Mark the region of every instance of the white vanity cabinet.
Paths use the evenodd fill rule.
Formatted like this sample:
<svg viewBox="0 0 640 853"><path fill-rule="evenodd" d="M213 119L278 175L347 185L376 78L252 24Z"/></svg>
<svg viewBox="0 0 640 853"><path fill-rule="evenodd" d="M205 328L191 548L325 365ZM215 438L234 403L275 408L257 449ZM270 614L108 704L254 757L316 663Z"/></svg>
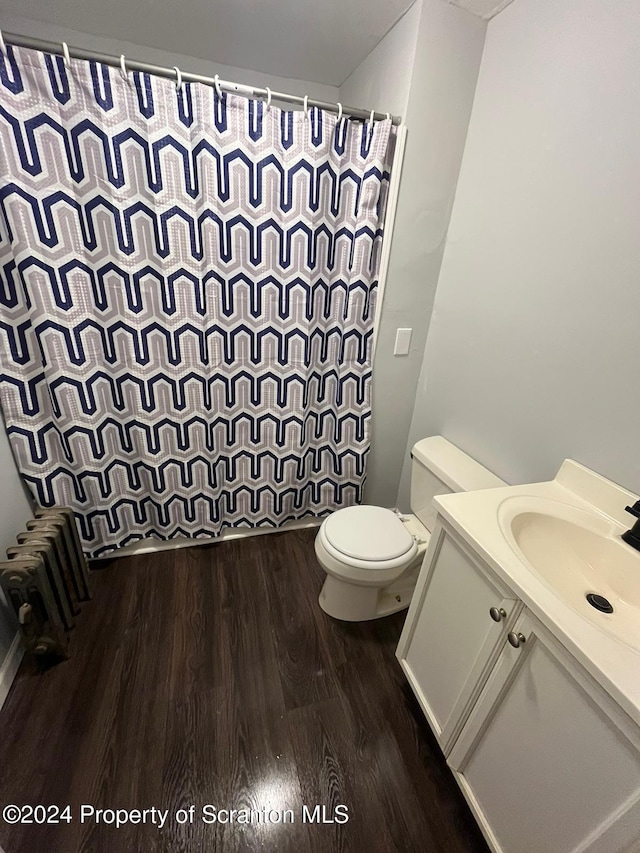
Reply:
<svg viewBox="0 0 640 853"><path fill-rule="evenodd" d="M477 560L465 546L439 523L435 527L410 607L396 654L443 750L446 755L496 659L507 633L522 606L503 584Z"/></svg>
<svg viewBox="0 0 640 853"><path fill-rule="evenodd" d="M439 522L433 535L439 538L428 552L398 648L398 657L445 753L448 762L492 849L501 853L638 853L640 849L640 730L542 624L529 612L447 526ZM495 623L487 615L497 592L507 616ZM475 649L467 639L475 638Z"/></svg>
<svg viewBox="0 0 640 853"><path fill-rule="evenodd" d="M590 679L552 636L525 610L510 635L517 648L506 642L492 672L447 760L495 850L517 853L607 853L640 849L640 735L595 682Z"/></svg>

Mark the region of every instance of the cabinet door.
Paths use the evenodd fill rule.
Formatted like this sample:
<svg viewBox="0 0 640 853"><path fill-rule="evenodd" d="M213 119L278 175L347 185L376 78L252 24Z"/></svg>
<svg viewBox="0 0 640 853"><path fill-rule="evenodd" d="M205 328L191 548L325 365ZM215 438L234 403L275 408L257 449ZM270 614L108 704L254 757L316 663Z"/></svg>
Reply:
<svg viewBox="0 0 640 853"><path fill-rule="evenodd" d="M492 849L506 853L613 853L638 849L640 842L640 746L637 729L539 623L526 610L513 628L515 641L520 633L525 639L517 649L507 643L448 760Z"/></svg>
<svg viewBox="0 0 640 853"><path fill-rule="evenodd" d="M505 635L521 606L500 582L468 552L462 543L440 522L435 527L396 653L414 692L445 754L451 746L498 655ZM494 621L489 612L492 607L501 621Z"/></svg>

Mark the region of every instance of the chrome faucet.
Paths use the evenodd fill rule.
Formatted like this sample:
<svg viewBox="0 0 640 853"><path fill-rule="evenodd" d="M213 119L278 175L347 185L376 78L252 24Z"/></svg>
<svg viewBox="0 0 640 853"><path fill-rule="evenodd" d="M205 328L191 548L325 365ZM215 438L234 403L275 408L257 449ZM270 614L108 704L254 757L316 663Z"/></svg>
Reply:
<svg viewBox="0 0 640 853"><path fill-rule="evenodd" d="M640 499L632 506L626 506L625 509L637 518L632 528L623 533L621 538L628 544L640 552Z"/></svg>

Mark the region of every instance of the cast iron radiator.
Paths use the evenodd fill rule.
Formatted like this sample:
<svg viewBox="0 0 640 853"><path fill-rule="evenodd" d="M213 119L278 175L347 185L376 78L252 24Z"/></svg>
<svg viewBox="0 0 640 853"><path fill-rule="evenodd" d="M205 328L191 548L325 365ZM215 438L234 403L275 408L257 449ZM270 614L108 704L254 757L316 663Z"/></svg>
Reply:
<svg viewBox="0 0 640 853"><path fill-rule="evenodd" d="M18 535L16 546L7 549L8 560L0 563L0 583L8 603L16 613L24 645L28 651L40 656L68 657L68 633L74 626L75 618L80 611L80 603L90 598L87 563L80 544L73 512L67 508L40 509L33 520L27 522L27 531Z"/></svg>

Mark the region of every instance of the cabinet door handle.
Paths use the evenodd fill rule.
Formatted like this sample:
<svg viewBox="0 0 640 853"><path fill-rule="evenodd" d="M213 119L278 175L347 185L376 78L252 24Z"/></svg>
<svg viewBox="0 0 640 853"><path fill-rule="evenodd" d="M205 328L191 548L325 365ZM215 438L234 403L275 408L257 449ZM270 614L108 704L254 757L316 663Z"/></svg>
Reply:
<svg viewBox="0 0 640 853"><path fill-rule="evenodd" d="M489 611L490 616L495 622L499 622L508 615L507 614L504 608L491 607Z"/></svg>
<svg viewBox="0 0 640 853"><path fill-rule="evenodd" d="M526 642L526 637L520 632L509 632L507 636L508 641L514 648L518 648Z"/></svg>

